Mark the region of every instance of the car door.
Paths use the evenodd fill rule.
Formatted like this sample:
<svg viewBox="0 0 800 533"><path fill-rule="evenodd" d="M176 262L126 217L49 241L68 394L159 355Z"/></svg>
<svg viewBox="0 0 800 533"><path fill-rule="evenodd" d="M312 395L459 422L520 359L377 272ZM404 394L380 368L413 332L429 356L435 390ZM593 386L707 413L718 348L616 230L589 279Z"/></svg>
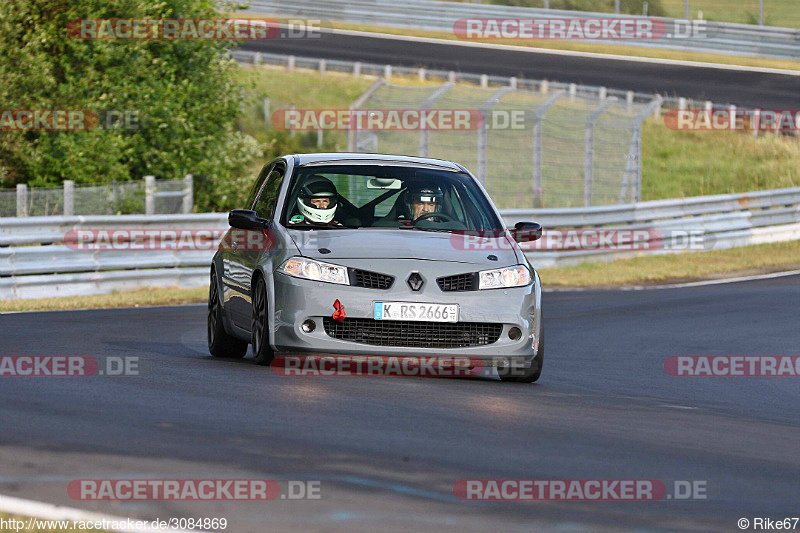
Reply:
<svg viewBox="0 0 800 533"><path fill-rule="evenodd" d="M235 234L234 243L231 258L237 274L238 281L243 290L242 298L237 298L232 307L232 317L237 326L250 331L252 314L252 289L251 284L253 273L265 254L274 254L275 239L272 230L238 230ZM275 210L282 183L286 172L286 164L282 161L277 161L269 170L250 209L254 210L260 218L272 221L275 215Z"/></svg>

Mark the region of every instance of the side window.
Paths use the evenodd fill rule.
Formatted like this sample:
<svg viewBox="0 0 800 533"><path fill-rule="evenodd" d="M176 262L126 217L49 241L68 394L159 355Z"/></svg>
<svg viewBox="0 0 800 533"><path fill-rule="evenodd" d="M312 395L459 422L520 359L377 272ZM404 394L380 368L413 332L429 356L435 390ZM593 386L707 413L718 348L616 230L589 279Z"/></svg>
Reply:
<svg viewBox="0 0 800 533"><path fill-rule="evenodd" d="M277 163L267 176L255 203L254 209L259 217L267 219L273 219L275 208L285 172L285 168L281 163Z"/></svg>
<svg viewBox="0 0 800 533"><path fill-rule="evenodd" d="M265 180L269 173L273 168L274 168L275 164L268 164L263 167L258 176L256 181L248 195L245 205L244 209L253 209L253 205L256 197L258 193L261 189Z"/></svg>

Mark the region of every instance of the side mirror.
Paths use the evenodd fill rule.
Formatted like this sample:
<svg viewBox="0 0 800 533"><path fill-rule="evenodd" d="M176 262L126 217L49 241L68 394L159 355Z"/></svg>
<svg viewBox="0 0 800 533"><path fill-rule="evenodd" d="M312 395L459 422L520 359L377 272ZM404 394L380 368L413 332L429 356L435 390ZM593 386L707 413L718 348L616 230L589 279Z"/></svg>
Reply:
<svg viewBox="0 0 800 533"><path fill-rule="evenodd" d="M255 211L239 209L230 211L228 218L228 222L231 227L244 230L259 230L269 227L271 221L258 217Z"/></svg>
<svg viewBox="0 0 800 533"><path fill-rule="evenodd" d="M517 222L514 227L514 237L517 242L526 242L535 241L541 238L542 234L542 227L539 223L533 222Z"/></svg>

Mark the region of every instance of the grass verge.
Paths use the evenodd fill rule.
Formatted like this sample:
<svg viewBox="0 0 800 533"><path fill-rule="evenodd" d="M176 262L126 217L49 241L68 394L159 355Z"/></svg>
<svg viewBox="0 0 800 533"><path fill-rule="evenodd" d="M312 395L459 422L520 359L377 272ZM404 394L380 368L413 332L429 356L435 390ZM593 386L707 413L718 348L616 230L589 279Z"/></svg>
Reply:
<svg viewBox="0 0 800 533"><path fill-rule="evenodd" d="M645 256L606 262L585 263L574 266L538 270L544 287L609 288L630 285L648 285L696 281L753 275L800 269L800 241L788 241L720 250L651 256Z"/></svg>
<svg viewBox="0 0 800 533"><path fill-rule="evenodd" d="M205 303L208 296L208 287L185 289L174 287L152 287L126 291L115 291L109 294L60 297L35 299L7 300L0 301L0 312L41 311L50 311L76 309L134 307L140 307Z"/></svg>

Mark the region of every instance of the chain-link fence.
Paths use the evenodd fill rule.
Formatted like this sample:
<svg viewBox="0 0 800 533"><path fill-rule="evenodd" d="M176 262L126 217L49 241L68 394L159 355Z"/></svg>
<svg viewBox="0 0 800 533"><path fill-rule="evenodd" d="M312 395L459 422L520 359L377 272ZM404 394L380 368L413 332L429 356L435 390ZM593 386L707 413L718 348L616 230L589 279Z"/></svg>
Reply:
<svg viewBox="0 0 800 533"><path fill-rule="evenodd" d="M23 184L14 189L0 189L0 217L31 216L95 215L136 214L171 214L188 213L192 212L193 196L193 180L190 174L184 178L175 180L157 179L150 176L138 181L115 181L99 184L75 184L71 181L65 181L62 187L28 187Z"/></svg>
<svg viewBox="0 0 800 533"><path fill-rule="evenodd" d="M447 83L438 86L412 87L378 82L353 106L363 110L417 110L421 113L443 110L459 110L480 118L468 129L422 129L418 131L381 129L356 130L351 136L350 151L391 153L426 156L459 162L472 171L484 185L499 208L560 207L601 205L639 201L641 179L641 122L657 110L661 102L660 96L645 104L609 97L569 94L565 91L539 92L520 90L509 87L485 88Z"/></svg>

